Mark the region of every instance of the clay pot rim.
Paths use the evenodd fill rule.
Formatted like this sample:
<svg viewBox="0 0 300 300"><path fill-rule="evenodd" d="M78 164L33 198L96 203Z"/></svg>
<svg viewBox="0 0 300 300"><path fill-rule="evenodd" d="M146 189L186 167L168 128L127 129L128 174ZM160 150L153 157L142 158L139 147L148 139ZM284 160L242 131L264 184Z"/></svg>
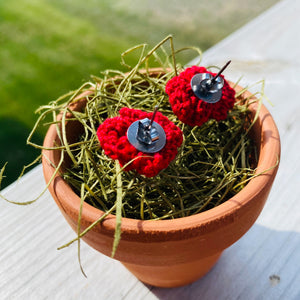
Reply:
<svg viewBox="0 0 300 300"><path fill-rule="evenodd" d="M262 126L261 134L263 138L260 148L260 152L258 165L256 173L264 172L264 174L254 178L247 184L245 188L233 197L220 205L207 211L195 215L169 220L141 220L126 218L122 218L122 232L126 233L132 236L138 235L142 232L145 234L160 234L165 235L171 232L173 233L178 232L182 234L209 224L214 222L219 223L223 219L233 220L237 212L241 207L246 205L263 190L267 183L274 179L278 168L278 163L280 156L280 139L277 127L272 117L266 107L262 104L259 114L257 122L261 122ZM80 202L80 198L75 194L67 183L57 174L48 188L56 195L55 199L57 203L61 208L74 216L78 216ZM84 202L81 218L88 224L95 222L104 212ZM108 215L102 223L102 227L109 233L113 233L115 229L115 215ZM56 127L51 125L45 137L44 144L45 147L52 147L56 134ZM47 160L43 159L42 164L46 182L48 182L54 171L53 167L49 164ZM43 150L43 155L55 163L52 151L48 150ZM257 107L257 103L253 103L250 108L254 112ZM246 97L252 94L248 92L244 92ZM236 90L243 89L237 85Z"/></svg>

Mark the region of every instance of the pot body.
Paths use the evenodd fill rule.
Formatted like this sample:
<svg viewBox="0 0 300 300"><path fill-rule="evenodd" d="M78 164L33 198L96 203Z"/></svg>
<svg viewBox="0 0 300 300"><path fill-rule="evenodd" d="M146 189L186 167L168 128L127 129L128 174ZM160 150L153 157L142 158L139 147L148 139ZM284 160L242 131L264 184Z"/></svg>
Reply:
<svg viewBox="0 0 300 300"><path fill-rule="evenodd" d="M221 255L222 251L234 243L249 230L261 212L269 193L277 171L280 154L280 141L279 134L273 119L267 109L262 105L257 120L252 129L252 134L257 144L259 151L259 159L256 173L260 175L252 179L242 191L224 203L214 208L196 215L172 220L148 221L123 218L121 227L122 233L120 242L114 258L122 262L137 278L148 284L161 287L172 287L184 285L193 282L208 272L213 266ZM65 218L72 228L77 232L77 225L80 202L79 198L62 178L57 174L49 186L49 190ZM115 226L115 216L109 215L83 237L84 241L94 248L107 256L111 256ZM61 155L58 150L43 150L43 169L46 182L53 176L54 168L50 162L57 166ZM81 228L86 228L102 216L103 212L84 202L81 220ZM48 148L59 142L55 126L50 126L44 141L44 146ZM77 124L73 121L67 123L67 136L71 139L76 136ZM80 110L84 104L78 101L73 109ZM254 115L258 106L254 104L250 107ZM247 91L245 97L251 96Z"/></svg>

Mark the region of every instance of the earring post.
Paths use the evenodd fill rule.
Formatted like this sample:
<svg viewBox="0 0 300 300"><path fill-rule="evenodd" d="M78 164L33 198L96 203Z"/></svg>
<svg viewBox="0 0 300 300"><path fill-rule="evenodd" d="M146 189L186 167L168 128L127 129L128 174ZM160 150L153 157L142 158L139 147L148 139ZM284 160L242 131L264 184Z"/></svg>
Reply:
<svg viewBox="0 0 300 300"><path fill-rule="evenodd" d="M157 113L158 109L159 106L157 104L154 109L154 111L149 125L148 126L149 131L150 130L154 121L156 113Z"/></svg>
<svg viewBox="0 0 300 300"><path fill-rule="evenodd" d="M228 66L231 62L231 60L229 60L221 69L212 79L211 82L212 85L216 80Z"/></svg>

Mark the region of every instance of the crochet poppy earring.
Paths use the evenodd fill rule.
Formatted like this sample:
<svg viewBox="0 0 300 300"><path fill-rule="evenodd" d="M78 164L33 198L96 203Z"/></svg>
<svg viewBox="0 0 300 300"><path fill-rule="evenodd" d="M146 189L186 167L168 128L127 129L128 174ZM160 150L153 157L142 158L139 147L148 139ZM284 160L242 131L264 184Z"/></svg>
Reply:
<svg viewBox="0 0 300 300"><path fill-rule="evenodd" d="M218 74L210 72L205 67L192 66L171 79L167 82L165 90L169 97L169 101L173 111L182 122L190 126L200 126L210 119L215 119L218 121L226 119L228 111L233 108L235 101L235 91L230 86L221 73L228 65L230 60L221 70Z"/></svg>
<svg viewBox="0 0 300 300"><path fill-rule="evenodd" d="M140 110L127 108L122 108L119 112L119 116L107 119L98 127L97 134L100 144L106 155L114 159L119 161L121 166L128 165L125 169L127 171L135 169L140 174L150 177L156 176L162 170L168 167L169 163L177 156L177 148L181 146L183 139L182 131L165 116L160 113L156 109L154 113L148 113Z"/></svg>

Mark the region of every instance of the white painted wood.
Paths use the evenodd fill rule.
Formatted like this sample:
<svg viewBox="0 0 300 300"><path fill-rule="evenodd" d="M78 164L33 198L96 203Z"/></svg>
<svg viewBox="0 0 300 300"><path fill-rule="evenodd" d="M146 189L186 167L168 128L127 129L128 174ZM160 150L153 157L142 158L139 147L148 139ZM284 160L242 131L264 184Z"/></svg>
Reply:
<svg viewBox="0 0 300 300"><path fill-rule="evenodd" d="M150 287L141 283L118 262L104 256L82 243L82 262L88 278L82 276L77 261L77 249L76 245L57 252L57 247L70 240L74 234L64 220L48 192L37 203L24 207L17 206L0 201L0 299L157 299L300 299L300 193L298 187L300 183L300 157L299 153L300 141L298 136L300 132L300 41L298 32L300 28L300 0L283 0L268 11L204 53L204 64L221 65L231 58L232 64L224 73L229 79L236 80L240 75L244 75L242 85L253 83L261 79L266 79L265 92L273 103L274 108L267 104L278 125L282 141L282 158L279 172L264 210L251 230L233 246L226 250L213 270L203 278L188 286L174 289L163 289ZM14 183L2 192L12 200L27 201L33 198L44 185L41 167L39 166L24 177L18 184Z"/></svg>

